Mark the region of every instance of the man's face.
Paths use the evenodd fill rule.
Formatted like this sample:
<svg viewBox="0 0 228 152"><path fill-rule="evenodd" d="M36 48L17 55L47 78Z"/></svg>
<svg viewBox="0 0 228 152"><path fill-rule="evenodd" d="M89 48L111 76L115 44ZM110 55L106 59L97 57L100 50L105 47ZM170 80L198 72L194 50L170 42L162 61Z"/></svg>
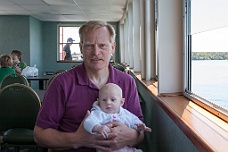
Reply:
<svg viewBox="0 0 228 152"><path fill-rule="evenodd" d="M115 42L113 43L110 42L110 35L107 28L106 27L102 27L100 28L91 30L87 32L83 35L83 44L79 46L83 55L83 59L86 67L91 70L100 70L106 67L108 67L111 54L113 54L115 50Z"/></svg>
<svg viewBox="0 0 228 152"><path fill-rule="evenodd" d="M68 41L68 45L71 46L73 42L74 41Z"/></svg>

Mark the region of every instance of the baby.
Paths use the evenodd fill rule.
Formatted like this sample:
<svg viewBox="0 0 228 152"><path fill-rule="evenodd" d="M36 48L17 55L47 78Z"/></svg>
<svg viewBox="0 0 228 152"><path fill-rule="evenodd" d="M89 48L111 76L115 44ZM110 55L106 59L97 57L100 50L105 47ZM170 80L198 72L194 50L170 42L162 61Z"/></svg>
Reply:
<svg viewBox="0 0 228 152"><path fill-rule="evenodd" d="M151 132L151 129L144 124L139 118L121 106L124 104L124 98L122 98L122 92L121 88L117 85L112 83L109 83L105 85L99 90L99 95L98 99L93 105L90 115L86 118L84 122L84 126L85 130L91 133L99 133L103 135L106 139L108 137L108 133L111 132L110 128L104 124L116 121L127 125L128 127L136 129L139 131L146 131ZM116 151L114 152L121 151L129 151L140 152L142 151L134 148L127 147L127 146L123 148Z"/></svg>
<svg viewBox="0 0 228 152"><path fill-rule="evenodd" d="M11 56L13 61L13 65L12 66L14 70L15 70L17 74L21 74L23 69L26 68L27 64L26 63L22 61L22 52L18 50L14 50L11 52Z"/></svg>
<svg viewBox="0 0 228 152"><path fill-rule="evenodd" d="M12 58L8 55L4 54L0 56L0 85L2 81L5 77L6 76L10 74L14 74L16 73L15 70L11 68L13 63L12 60Z"/></svg>

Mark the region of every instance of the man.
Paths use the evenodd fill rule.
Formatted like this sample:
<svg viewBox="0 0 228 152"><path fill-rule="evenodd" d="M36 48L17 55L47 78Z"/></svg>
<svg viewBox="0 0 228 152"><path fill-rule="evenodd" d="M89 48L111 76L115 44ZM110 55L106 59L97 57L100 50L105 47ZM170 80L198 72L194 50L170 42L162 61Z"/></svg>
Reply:
<svg viewBox="0 0 228 152"><path fill-rule="evenodd" d="M126 125L116 122L108 124L112 132L108 134L108 139L99 134L91 134L85 131L83 126L84 118L88 116L93 103L98 97L99 90L105 83L114 83L120 86L122 89L125 100L123 107L131 112L141 119L143 119L142 113L135 83L133 78L127 74L113 68L109 63L110 55L115 53L115 32L112 26L105 22L97 21L90 21L82 26L79 30L80 42L80 49L83 56L83 63L57 76L52 82L48 88L45 95L40 112L39 113L34 131L34 140L40 145L55 150L83 152L94 152L98 149L105 151L111 151L118 149L127 145L130 146L137 144L143 140L143 133L127 127Z"/></svg>
<svg viewBox="0 0 228 152"><path fill-rule="evenodd" d="M67 43L64 47L63 52L64 50L65 54L64 60L72 60L71 50L70 47L72 45L73 41L76 41L74 40L70 37L70 38L67 39Z"/></svg>

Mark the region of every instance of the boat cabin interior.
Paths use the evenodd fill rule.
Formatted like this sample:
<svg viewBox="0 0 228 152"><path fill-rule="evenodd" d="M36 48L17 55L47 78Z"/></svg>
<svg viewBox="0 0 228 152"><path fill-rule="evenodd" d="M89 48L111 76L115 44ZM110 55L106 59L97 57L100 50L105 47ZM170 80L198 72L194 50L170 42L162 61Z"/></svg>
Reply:
<svg viewBox="0 0 228 152"><path fill-rule="evenodd" d="M64 32L64 28L71 27L79 27L84 23L90 20L102 20L112 24L116 31L116 50L110 63L118 66L116 67L132 76L136 83L144 116L145 124L152 128L152 132L145 132L145 137L143 142L139 146L143 151L148 152L205 152L209 151L226 152L228 148L228 123L227 111L222 109L216 109L211 106L200 102L190 94L185 91L188 84L187 77L186 67L188 63L186 59L187 53L186 24L188 0L80 0L0 0L0 54L8 54L14 49L20 49L23 53L23 60L30 66L36 66L40 75L44 75L52 74L57 71L65 71L82 63L80 56L80 52L75 51L75 60L69 61L63 60L61 46L66 43L66 37L61 37L61 32ZM38 81L31 81L31 87L39 92L41 101L46 90L40 90ZM74 32L71 36L75 38L78 33ZM75 42L76 48L79 44Z"/></svg>

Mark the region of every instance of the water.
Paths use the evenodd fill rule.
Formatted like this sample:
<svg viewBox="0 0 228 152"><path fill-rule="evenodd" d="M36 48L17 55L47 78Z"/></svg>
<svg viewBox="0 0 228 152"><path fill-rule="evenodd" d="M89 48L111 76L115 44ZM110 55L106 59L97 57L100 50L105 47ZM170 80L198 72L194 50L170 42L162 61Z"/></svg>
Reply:
<svg viewBox="0 0 228 152"><path fill-rule="evenodd" d="M228 60L196 60L192 61L192 92L226 109L228 109Z"/></svg>

